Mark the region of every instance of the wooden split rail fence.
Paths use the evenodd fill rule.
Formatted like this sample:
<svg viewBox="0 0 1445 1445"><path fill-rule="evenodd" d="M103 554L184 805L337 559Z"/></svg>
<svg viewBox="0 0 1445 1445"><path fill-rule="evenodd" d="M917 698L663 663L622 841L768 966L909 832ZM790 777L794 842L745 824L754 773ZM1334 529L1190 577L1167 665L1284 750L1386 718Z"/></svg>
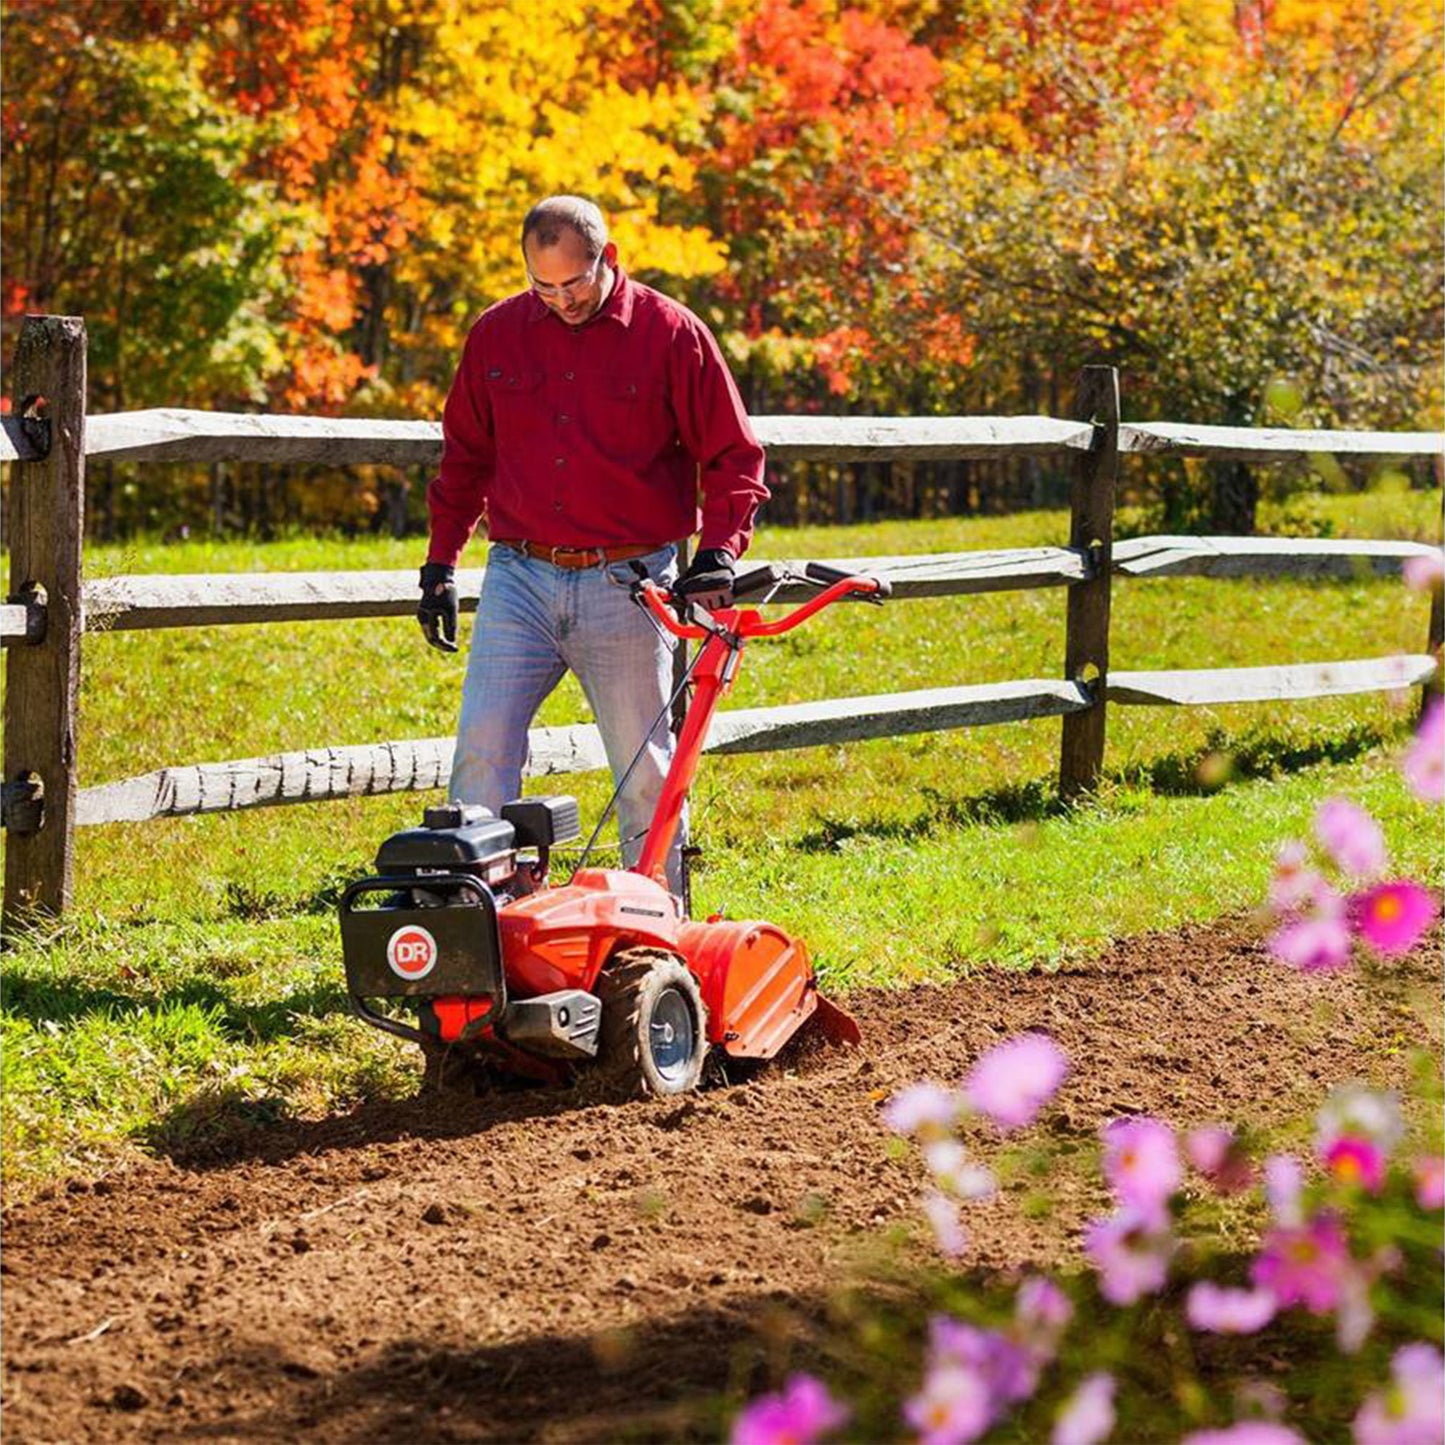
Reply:
<svg viewBox="0 0 1445 1445"><path fill-rule="evenodd" d="M4 715L5 914L12 920L38 910L60 914L71 902L74 829L80 826L445 786L451 766L451 738L328 747L245 760L174 767L85 789L77 787L77 706L81 636L90 631L410 615L417 598L414 571L81 578L85 460L96 455L118 460L435 465L442 440L436 423L225 414L172 410L86 416L85 333L80 318L31 317L21 333L10 388L15 410L3 418L0 459L13 463L9 522L10 592L0 611L0 641L7 645ZM1028 453L1073 457L1070 534L1059 546L900 557L830 559L837 565L886 576L898 600L1056 586L1068 589L1065 676L722 712L707 745L716 752L764 751L1055 716L1062 718L1059 787L1066 797L1091 789L1102 770L1108 704L1185 706L1313 697L1438 684L1442 609L1437 595L1421 654L1275 667L1139 672L1109 671L1111 580L1168 576L1337 578L1398 572L1406 559L1435 551L1421 543L1177 536L1113 541L1114 484L1121 455L1159 453L1264 462L1323 454L1442 457L1441 433L1304 431L1122 423L1116 371L1092 366L1080 373L1073 420L1033 417L978 418L757 417L753 425L771 457L822 460L977 458ZM534 728L528 769L532 777L605 767L595 726ZM463 569L457 578L464 607L475 607L483 572Z"/></svg>

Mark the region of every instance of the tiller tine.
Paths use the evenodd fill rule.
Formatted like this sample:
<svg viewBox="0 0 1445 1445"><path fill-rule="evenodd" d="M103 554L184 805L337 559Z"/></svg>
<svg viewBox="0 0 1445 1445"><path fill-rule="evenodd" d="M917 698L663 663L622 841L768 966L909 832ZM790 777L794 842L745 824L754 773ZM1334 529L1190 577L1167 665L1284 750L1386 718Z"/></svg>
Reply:
<svg viewBox="0 0 1445 1445"><path fill-rule="evenodd" d="M829 1042L854 1046L861 1044L861 1032L857 1023L850 1014L818 993L816 997L816 1007L810 1022Z"/></svg>

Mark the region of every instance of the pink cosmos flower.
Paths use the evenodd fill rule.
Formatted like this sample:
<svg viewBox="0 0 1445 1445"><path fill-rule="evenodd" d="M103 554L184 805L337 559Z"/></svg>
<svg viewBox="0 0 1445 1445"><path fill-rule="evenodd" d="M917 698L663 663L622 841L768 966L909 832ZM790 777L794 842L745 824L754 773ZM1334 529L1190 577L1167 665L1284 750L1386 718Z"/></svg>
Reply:
<svg viewBox="0 0 1445 1445"><path fill-rule="evenodd" d="M1106 1179L1122 1204L1146 1213L1163 1211L1182 1182L1182 1171L1175 1134L1167 1124L1148 1116L1112 1120L1103 1129L1104 1152L1103 1169Z"/></svg>
<svg viewBox="0 0 1445 1445"><path fill-rule="evenodd" d="M963 1145L954 1137L932 1140L923 1147L923 1154L938 1186L958 1198L971 1200L989 1197L996 1191L996 1180L989 1170L971 1162Z"/></svg>
<svg viewBox="0 0 1445 1445"><path fill-rule="evenodd" d="M1330 918L1306 918L1286 925L1274 933L1268 941L1269 950L1280 961L1305 973L1325 972L1341 968L1349 962L1351 951L1351 936L1348 926L1341 920Z"/></svg>
<svg viewBox="0 0 1445 1445"><path fill-rule="evenodd" d="M889 1129L904 1136L926 1131L944 1132L951 1129L963 1112L964 1102L960 1094L930 1081L924 1081L907 1086L892 1096L882 1110L882 1118Z"/></svg>
<svg viewBox="0 0 1445 1445"><path fill-rule="evenodd" d="M1426 888L1410 880L1401 879L1383 883L1353 896L1349 899L1351 921L1358 932L1376 952L1387 955L1403 954L1412 949L1433 921L1438 911L1434 898Z"/></svg>
<svg viewBox="0 0 1445 1445"><path fill-rule="evenodd" d="M781 1392L763 1396L749 1404L734 1421L730 1445L812 1445L824 1435L846 1422L852 1412L831 1396L823 1383L805 1374L794 1374Z"/></svg>
<svg viewBox="0 0 1445 1445"><path fill-rule="evenodd" d="M905 1402L903 1413L906 1421L919 1433L919 1445L965 1445L985 1433L994 1417L994 1405L984 1380L974 1371L952 1360L945 1360L929 1369L920 1392Z"/></svg>
<svg viewBox="0 0 1445 1445"><path fill-rule="evenodd" d="M1277 911L1286 912L1301 907L1310 901L1322 880L1318 872L1308 866L1308 850L1302 842L1292 841L1282 846L1277 854L1269 891L1269 902Z"/></svg>
<svg viewBox="0 0 1445 1445"><path fill-rule="evenodd" d="M1036 1374L1056 1358L1061 1340L1073 1315L1073 1306L1067 1295L1051 1278L1034 1275L1021 1284L1015 1296L1013 1321L1008 1328L1008 1335L1025 1354Z"/></svg>
<svg viewBox="0 0 1445 1445"><path fill-rule="evenodd" d="M1415 1161L1413 1168L1416 1202L1421 1209L1436 1210L1445 1208L1445 1159L1440 1156L1423 1156Z"/></svg>
<svg viewBox="0 0 1445 1445"><path fill-rule="evenodd" d="M1327 800L1318 809L1315 820L1315 833L1321 845L1345 873L1363 877L1379 872L1387 864L1383 835L1378 824L1367 811L1346 799L1337 797Z"/></svg>
<svg viewBox="0 0 1445 1445"><path fill-rule="evenodd" d="M1392 1360L1390 1386L1368 1397L1355 1418L1353 1432L1356 1445L1438 1445L1445 1436L1445 1359L1437 1349L1427 1343L1413 1343L1398 1349Z"/></svg>
<svg viewBox="0 0 1445 1445"><path fill-rule="evenodd" d="M1066 1057L1053 1040L1039 1033L1025 1033L993 1048L976 1063L965 1084L965 1091L969 1104L978 1112L987 1116L1002 1133L1029 1124L1058 1089L1069 1069Z"/></svg>
<svg viewBox="0 0 1445 1445"><path fill-rule="evenodd" d="M1316 1150L1321 1159L1331 1143L1344 1136L1359 1136L1370 1140L1388 1154L1404 1137L1405 1127L1399 1099L1393 1091L1376 1089L1355 1081L1336 1087L1321 1106L1316 1117Z"/></svg>
<svg viewBox="0 0 1445 1445"><path fill-rule="evenodd" d="M1413 741L1403 759L1402 769L1408 784L1417 797L1424 801L1438 803L1445 799L1445 704L1438 699L1430 703Z"/></svg>
<svg viewBox="0 0 1445 1445"><path fill-rule="evenodd" d="M1251 1276L1256 1286L1273 1294L1281 1308L1299 1304L1317 1316L1329 1312L1339 1303L1346 1275L1352 1272L1353 1264L1342 1227L1334 1215L1321 1212L1300 1226L1271 1228L1263 1238L1260 1252L1251 1266Z"/></svg>
<svg viewBox="0 0 1445 1445"><path fill-rule="evenodd" d="M1252 1184L1255 1174L1253 1162L1233 1131L1218 1125L1193 1130L1185 1138L1185 1153L1191 1165L1222 1194L1238 1193Z"/></svg>
<svg viewBox="0 0 1445 1445"><path fill-rule="evenodd" d="M1067 1327L1073 1315L1073 1305L1061 1287L1053 1280L1045 1276L1031 1276L1020 1285L1015 1297L1015 1323L1026 1337L1046 1336L1054 1342Z"/></svg>
<svg viewBox="0 0 1445 1445"><path fill-rule="evenodd" d="M1107 1438L1114 1428L1116 1417L1113 1401L1115 1382L1111 1373L1097 1372L1085 1378L1059 1410L1051 1436L1051 1445L1096 1445Z"/></svg>
<svg viewBox="0 0 1445 1445"><path fill-rule="evenodd" d="M1202 1281L1192 1286L1186 1301L1186 1316L1191 1326L1197 1330L1226 1334L1253 1334L1273 1320L1277 1307L1275 1297L1266 1290L1231 1289Z"/></svg>
<svg viewBox="0 0 1445 1445"><path fill-rule="evenodd" d="M1385 1179L1385 1155L1381 1148L1369 1138L1345 1135L1335 1139L1324 1151L1322 1162L1329 1173L1342 1183L1357 1184L1369 1193L1376 1194L1382 1189Z"/></svg>
<svg viewBox="0 0 1445 1445"><path fill-rule="evenodd" d="M1308 1445L1303 1437L1287 1427L1271 1421L1243 1421L1227 1428L1197 1431L1184 1437L1180 1445Z"/></svg>
<svg viewBox="0 0 1445 1445"><path fill-rule="evenodd" d="M1406 558L1402 565L1403 580L1409 590L1427 593L1438 589L1445 584L1445 552L1438 548L1433 548L1429 553Z"/></svg>
<svg viewBox="0 0 1445 1445"><path fill-rule="evenodd" d="M995 1404L995 1414L1001 1414L1007 1406L1029 1397L1037 1387L1040 1368L1045 1361L1005 1332L977 1326L939 1314L930 1320L930 1363L950 1360L974 1370L984 1381Z"/></svg>
<svg viewBox="0 0 1445 1445"><path fill-rule="evenodd" d="M1125 1207L1109 1217L1094 1221L1085 1232L1085 1247L1098 1273L1100 1291L1113 1305L1128 1305L1162 1288L1167 1278L1169 1262L1174 1249L1173 1235L1163 1227L1157 1215L1146 1215Z"/></svg>
<svg viewBox="0 0 1445 1445"><path fill-rule="evenodd" d="M959 1221L959 1208L957 1202L933 1189L924 1195L922 1208L933 1230L937 1245L941 1253L951 1258L962 1254L967 1246L968 1238Z"/></svg>
<svg viewBox="0 0 1445 1445"><path fill-rule="evenodd" d="M1266 1160L1264 1168L1266 1197L1275 1224L1288 1227L1300 1226L1303 1222L1301 1201L1303 1185L1303 1176L1300 1162L1291 1155L1273 1155Z"/></svg>

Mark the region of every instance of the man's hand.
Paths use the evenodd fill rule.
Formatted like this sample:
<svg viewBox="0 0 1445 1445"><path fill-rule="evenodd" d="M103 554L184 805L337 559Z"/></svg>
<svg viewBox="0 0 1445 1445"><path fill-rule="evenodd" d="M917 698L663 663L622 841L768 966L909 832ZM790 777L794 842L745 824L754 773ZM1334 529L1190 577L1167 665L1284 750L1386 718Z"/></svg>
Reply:
<svg viewBox="0 0 1445 1445"><path fill-rule="evenodd" d="M698 551L678 583L676 591L689 602L699 605L710 611L731 606L733 602L734 559L725 548L703 548Z"/></svg>
<svg viewBox="0 0 1445 1445"><path fill-rule="evenodd" d="M454 566L427 561L420 570L420 583L422 595L417 611L417 617L428 643L439 650L452 653L457 652L458 602Z"/></svg>

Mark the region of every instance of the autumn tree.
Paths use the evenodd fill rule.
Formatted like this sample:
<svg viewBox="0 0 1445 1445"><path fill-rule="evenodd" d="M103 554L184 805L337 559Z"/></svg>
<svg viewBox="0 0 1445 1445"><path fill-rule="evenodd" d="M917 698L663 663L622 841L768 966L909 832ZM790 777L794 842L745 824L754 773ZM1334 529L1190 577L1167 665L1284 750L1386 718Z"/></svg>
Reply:
<svg viewBox="0 0 1445 1445"><path fill-rule="evenodd" d="M11 328L24 310L79 313L87 318L95 399L101 409L177 402L259 400L282 363L269 298L283 282L278 262L294 220L246 172L257 138L257 125L211 94L188 46L195 13L185 6L121 8L100 3L63 9L22 0L8 7L4 54L6 179L3 230L6 322Z"/></svg>
<svg viewBox="0 0 1445 1445"><path fill-rule="evenodd" d="M795 401L818 385L822 396L856 397L868 361L903 348L916 357L934 332L932 309L919 305L908 271L911 235L887 206L909 188L909 163L940 141L943 117L933 102L943 71L934 55L881 11L824 0L762 0L740 20L735 46L715 69L709 164L699 175L710 226L728 239L731 266L713 287L719 314L732 331L731 348L743 364L745 389L754 399L785 389ZM959 346L959 338L945 327L944 346Z"/></svg>
<svg viewBox="0 0 1445 1445"><path fill-rule="evenodd" d="M1438 39L1427 17L1401 5L1332 29L1318 26L1304 5L1290 13L1247 11L1244 29L1213 27L1207 10L1189 23L1207 28L1177 63L1166 48L1129 68L1091 65L1089 48L1070 35L1042 58L1058 84L1022 86L1060 111L1036 138L1006 106L991 133L974 128L946 159L920 175L912 213L939 269L952 277L951 296L1004 392L1012 358L1051 357L1070 370L1087 361L1110 361L1124 369L1132 414L1237 425L1265 424L1272 382L1287 380L1296 420L1321 424L1439 426L1441 156ZM1178 492L1169 524L1251 531L1258 490L1249 468L1218 467L1207 506Z"/></svg>

